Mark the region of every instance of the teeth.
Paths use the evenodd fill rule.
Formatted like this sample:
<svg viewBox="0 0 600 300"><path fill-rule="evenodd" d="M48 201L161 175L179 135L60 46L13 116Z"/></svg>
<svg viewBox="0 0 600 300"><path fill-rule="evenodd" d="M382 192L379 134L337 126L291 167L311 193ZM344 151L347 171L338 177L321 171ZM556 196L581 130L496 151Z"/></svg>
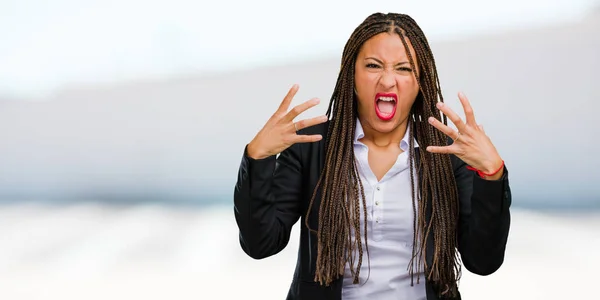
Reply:
<svg viewBox="0 0 600 300"><path fill-rule="evenodd" d="M392 97L382 97L378 98L378 100L392 102L390 101L394 101L396 100Z"/></svg>

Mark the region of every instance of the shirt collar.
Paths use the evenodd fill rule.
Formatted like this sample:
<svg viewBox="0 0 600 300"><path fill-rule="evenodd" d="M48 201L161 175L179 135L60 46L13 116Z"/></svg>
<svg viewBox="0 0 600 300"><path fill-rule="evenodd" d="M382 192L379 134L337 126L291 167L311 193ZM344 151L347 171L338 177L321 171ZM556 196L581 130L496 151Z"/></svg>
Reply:
<svg viewBox="0 0 600 300"><path fill-rule="evenodd" d="M355 135L354 140L354 144L362 143L359 140L364 137L364 132L363 128L359 119L357 117L356 122ZM403 151L407 151L409 146L409 135L410 127L412 126L408 126L405 134L403 138L400 143L400 147ZM414 141L414 147L416 148L420 146L418 144L415 138Z"/></svg>

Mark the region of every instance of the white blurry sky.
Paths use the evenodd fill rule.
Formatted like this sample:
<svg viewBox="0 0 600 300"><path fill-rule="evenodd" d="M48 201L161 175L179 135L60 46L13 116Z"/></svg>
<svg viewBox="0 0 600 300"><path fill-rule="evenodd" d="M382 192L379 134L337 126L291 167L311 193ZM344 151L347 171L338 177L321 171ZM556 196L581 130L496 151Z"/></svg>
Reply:
<svg viewBox="0 0 600 300"><path fill-rule="evenodd" d="M310 57L326 55L339 55L345 41L354 27L372 12L405 12L414 17L422 26L431 39L451 38L455 36L516 26L527 26L568 20L589 10L598 0L507 0L490 2L473 0L409 1L396 0L360 1L332 1L314 0L292 1L258 0L250 1L136 0L1 0L0 5L0 96L37 97L65 85L116 81L212 70L224 71L280 62L293 57Z"/></svg>

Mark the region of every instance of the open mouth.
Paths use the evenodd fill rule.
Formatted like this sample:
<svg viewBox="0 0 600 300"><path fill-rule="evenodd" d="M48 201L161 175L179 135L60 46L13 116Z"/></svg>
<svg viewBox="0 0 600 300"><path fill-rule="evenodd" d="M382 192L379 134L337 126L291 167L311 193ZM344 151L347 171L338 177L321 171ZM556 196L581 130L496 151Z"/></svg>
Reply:
<svg viewBox="0 0 600 300"><path fill-rule="evenodd" d="M393 118L395 114L397 105L397 95L393 93L378 93L375 98L375 108L377 116L382 120L387 121Z"/></svg>

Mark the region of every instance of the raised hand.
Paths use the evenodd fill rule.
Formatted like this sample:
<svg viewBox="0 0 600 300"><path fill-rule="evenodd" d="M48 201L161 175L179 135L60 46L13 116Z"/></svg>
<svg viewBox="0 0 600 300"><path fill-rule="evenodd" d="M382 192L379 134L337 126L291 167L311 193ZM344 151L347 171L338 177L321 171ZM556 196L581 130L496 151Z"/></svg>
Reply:
<svg viewBox="0 0 600 300"><path fill-rule="evenodd" d="M460 158L472 168L487 174L494 174L487 179L496 179L501 177L503 161L490 139L485 133L482 126L477 124L473 110L467 98L461 93L458 94L465 113L466 123L454 112L448 106L441 102L437 103L437 108L445 114L457 128L458 132L433 117L428 118L429 123L453 139L454 141L451 145L445 146L429 146L426 150L433 153L449 154L453 154Z"/></svg>
<svg viewBox="0 0 600 300"><path fill-rule="evenodd" d="M247 150L248 156L254 159L261 159L278 154L292 145L296 143L316 142L322 139L322 135L301 135L297 134L298 131L308 127L322 123L327 121L327 116L321 116L308 119L304 119L294 123L294 119L303 112L319 103L319 99L315 98L302 103L288 111L289 106L299 87L295 83L284 98L276 112L270 118L265 125L257 134L248 145Z"/></svg>

